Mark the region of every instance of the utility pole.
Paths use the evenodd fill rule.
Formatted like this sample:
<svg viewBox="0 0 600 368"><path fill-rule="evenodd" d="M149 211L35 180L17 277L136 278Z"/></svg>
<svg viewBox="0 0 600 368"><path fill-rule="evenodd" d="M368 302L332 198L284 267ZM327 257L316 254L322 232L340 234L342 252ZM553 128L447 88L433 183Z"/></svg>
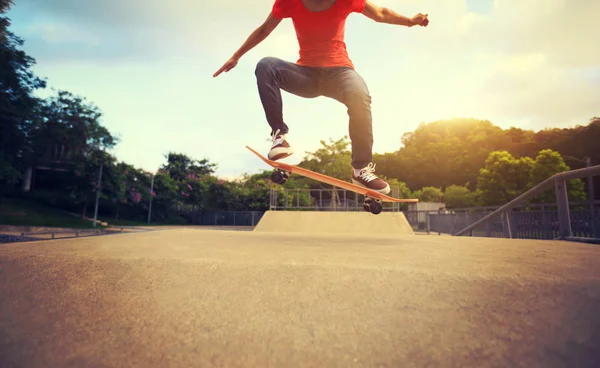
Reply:
<svg viewBox="0 0 600 368"><path fill-rule="evenodd" d="M593 175L588 175L588 188L589 206L591 214L591 226L592 234L594 238L600 238L600 224L598 224L598 217L596 213L595 204L595 195ZM585 157L586 167L591 167L592 165L590 157Z"/></svg>
<svg viewBox="0 0 600 368"><path fill-rule="evenodd" d="M148 225L150 225L151 217L152 202L153 196L152 196L155 174L153 174L151 182L150 196L149 205L148 216L148 220L147 218Z"/></svg>
<svg viewBox="0 0 600 368"><path fill-rule="evenodd" d="M99 202L100 191L101 187L102 177L103 166L103 162L102 160L99 170L99 176L96 191L96 198L95 202L94 219L93 226L95 229L96 225L97 217Z"/></svg>

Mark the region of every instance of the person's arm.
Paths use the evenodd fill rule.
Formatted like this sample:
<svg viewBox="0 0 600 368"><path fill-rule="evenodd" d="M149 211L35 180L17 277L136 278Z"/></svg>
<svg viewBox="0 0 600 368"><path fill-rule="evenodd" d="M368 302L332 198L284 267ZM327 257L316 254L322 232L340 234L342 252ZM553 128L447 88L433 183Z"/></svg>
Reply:
<svg viewBox="0 0 600 368"><path fill-rule="evenodd" d="M422 14L420 13L411 18L399 14L387 8L375 5L368 1L367 0L362 14L375 21L381 23L400 25L410 27L412 27L416 25L427 26L428 23L427 14Z"/></svg>
<svg viewBox="0 0 600 368"><path fill-rule="evenodd" d="M242 45L233 55L213 76L214 78L223 72L227 72L235 67L240 58L246 53L255 47L268 37L272 32L280 23L281 19L276 18L270 13L266 20L257 28L251 33Z"/></svg>
<svg viewBox="0 0 600 368"><path fill-rule="evenodd" d="M238 50L234 53L233 57L239 59L246 53L256 46L269 36L272 32L280 23L281 19L276 18L270 13L265 21L259 27L254 30Z"/></svg>

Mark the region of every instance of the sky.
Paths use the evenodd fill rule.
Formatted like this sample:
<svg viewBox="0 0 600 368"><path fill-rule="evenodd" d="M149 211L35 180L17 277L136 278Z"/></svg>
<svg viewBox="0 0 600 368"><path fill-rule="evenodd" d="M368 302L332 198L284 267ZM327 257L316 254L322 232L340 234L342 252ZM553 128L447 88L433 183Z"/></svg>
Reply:
<svg viewBox="0 0 600 368"><path fill-rule="evenodd" d="M273 0L205 0L201 1L173 0L167 3L161 0L19 0L8 14L12 21L11 30L26 41L22 49L36 59L35 74L48 80L49 89L38 93L42 96L56 93L52 89L69 91L98 106L103 114L101 123L121 140L112 152L119 159L152 172L164 164L167 152L184 153L197 160L206 158L218 165L217 176L228 179L270 168L244 147L250 146L266 154L270 146L269 128L258 96L254 71L257 61L268 55L294 62L298 57L298 46L291 20L287 19L262 43L243 57L235 69L216 78L211 77L269 14ZM595 25L595 15L600 14L599 0L372 0L376 4L410 17L420 12L429 14L430 26L413 28L377 23L356 12L349 17L346 27L346 45L355 67L367 83L372 96L374 153L398 151L403 133L414 131L420 123L457 118L484 118L503 128L516 127L536 130L585 124L593 117L600 116L600 28ZM305 152L319 149L321 140L338 139L349 133L346 106L329 98L304 99L283 92L284 118L290 129L288 138L296 153L284 161L295 164L304 158Z"/></svg>

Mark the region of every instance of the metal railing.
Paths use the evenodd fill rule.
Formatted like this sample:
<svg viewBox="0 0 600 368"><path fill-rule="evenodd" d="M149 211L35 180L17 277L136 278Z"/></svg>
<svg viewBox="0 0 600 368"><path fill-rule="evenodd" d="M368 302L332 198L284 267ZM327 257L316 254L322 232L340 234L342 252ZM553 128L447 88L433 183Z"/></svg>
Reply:
<svg viewBox="0 0 600 368"><path fill-rule="evenodd" d="M22 231L18 233L21 235L16 235L0 234L0 243L26 242L35 241L41 241L57 239L64 239L99 236L110 235L128 232L143 232L152 231L151 229L145 228L119 226L117 227L113 226L109 228L95 229L60 229L62 228L38 231Z"/></svg>
<svg viewBox="0 0 600 368"><path fill-rule="evenodd" d="M543 203L541 204L532 204L520 205L508 211L504 217L498 216L485 223L470 230L468 235L472 236L495 237L505 237L549 240L559 238L560 234L557 205L553 203ZM419 221L419 230L430 233L447 234L454 234L468 226L477 222L492 212L497 208L475 208L434 211L419 211L418 215ZM589 202L573 202L569 204L571 216L571 224L573 236L588 239L594 239L592 212L588 208ZM600 201L595 201L594 207L596 218L600 220ZM417 214L408 213L406 217L410 219L415 218Z"/></svg>
<svg viewBox="0 0 600 368"><path fill-rule="evenodd" d="M455 236L482 234L486 236L500 236L508 238L515 238L522 234L522 229L530 224L539 224L531 228L531 237L537 232L545 235L539 238L583 241L588 241L593 239L600 240L600 201L595 201L592 177L600 175L600 165L598 165L556 174L499 208L488 214L480 214L471 213L469 219L465 213L464 225L461 229L451 234ZM567 192L567 181L586 177L590 180L588 202L569 203ZM554 187L556 198L555 210L549 211L550 204L545 204L541 211L512 211L517 208L534 207L535 205L525 205L524 202ZM436 221L434 213L429 218L429 225Z"/></svg>

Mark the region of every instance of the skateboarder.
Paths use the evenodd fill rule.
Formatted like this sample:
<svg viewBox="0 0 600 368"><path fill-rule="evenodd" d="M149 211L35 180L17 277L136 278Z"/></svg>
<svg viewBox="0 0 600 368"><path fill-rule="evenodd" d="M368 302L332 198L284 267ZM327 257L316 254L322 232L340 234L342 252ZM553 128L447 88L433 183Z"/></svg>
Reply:
<svg viewBox="0 0 600 368"><path fill-rule="evenodd" d="M375 165L372 161L373 134L372 129L371 97L366 84L360 75L356 72L347 52L344 40L345 23L348 16L353 12L360 13L377 22L411 27L416 25L427 26L429 22L426 14L418 14L409 19L389 9L377 6L366 0L275 0L270 13L264 23L254 30L244 43L234 54L212 77L215 77L234 68L242 56L263 41L279 24L285 18L292 18L300 48L299 59L295 64L273 57L266 57L259 61L255 71L259 95L264 109L267 121L271 128L272 145L268 155L268 159L279 160L290 155L294 152L285 137L289 130L283 119L281 90L305 98L313 98L323 96L335 99L347 107L349 118L349 135L352 145L352 182L385 194L390 192L389 185L374 174Z"/></svg>

